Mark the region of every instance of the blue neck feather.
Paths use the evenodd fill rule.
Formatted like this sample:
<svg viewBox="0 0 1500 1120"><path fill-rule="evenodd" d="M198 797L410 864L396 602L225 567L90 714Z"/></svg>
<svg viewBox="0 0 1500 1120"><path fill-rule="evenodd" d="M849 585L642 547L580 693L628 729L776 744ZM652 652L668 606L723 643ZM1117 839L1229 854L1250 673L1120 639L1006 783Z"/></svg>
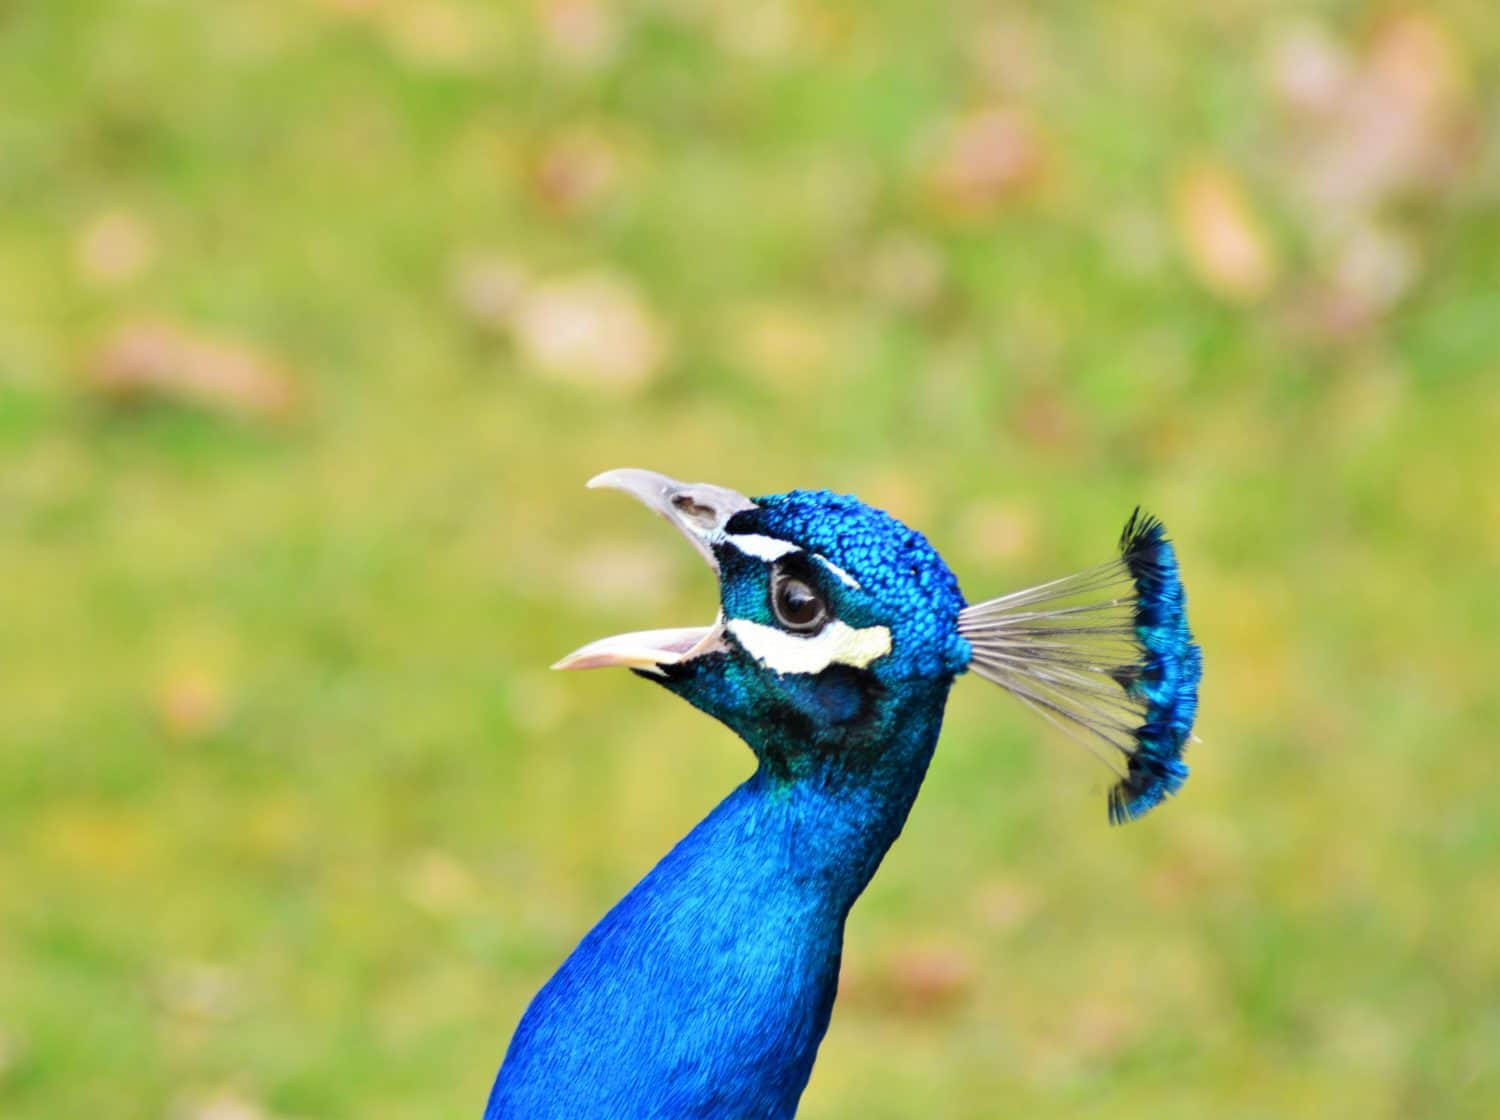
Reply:
<svg viewBox="0 0 1500 1120"><path fill-rule="evenodd" d="M485 1120L679 1117L769 1120L793 1116L829 1020L836 992L845 918L905 823L937 740L950 680L904 682L900 704L884 705L876 733L843 753L822 752L791 772L777 762L776 742L751 742L761 762L756 772L690 833L589 933L529 1007L511 1043L489 1100Z"/></svg>

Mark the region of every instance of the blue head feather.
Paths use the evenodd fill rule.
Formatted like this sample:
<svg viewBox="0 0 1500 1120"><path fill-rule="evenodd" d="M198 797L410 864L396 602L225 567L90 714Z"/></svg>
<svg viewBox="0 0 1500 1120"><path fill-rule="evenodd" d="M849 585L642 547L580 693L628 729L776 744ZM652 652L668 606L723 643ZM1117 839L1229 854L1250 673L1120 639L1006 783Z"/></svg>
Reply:
<svg viewBox="0 0 1500 1120"><path fill-rule="evenodd" d="M749 744L774 777L804 776L819 766L921 781L922 769L912 770L888 740L892 721L937 686L945 688L967 663L968 647L956 630L964 602L955 577L923 535L851 497L823 491L796 491L756 498L756 508L736 513L713 548L720 571L722 613L732 631L722 654L698 658L655 675L670 689L730 726ZM865 667L832 664L811 673L784 672L745 649L732 635L736 621L772 628L771 585L776 566L734 543L763 537L796 548L785 560L827 602L832 619L855 630L888 629L891 649Z"/></svg>
<svg viewBox="0 0 1500 1120"><path fill-rule="evenodd" d="M957 631L957 616L966 604L955 576L924 536L882 511L864 504L854 497L821 490L798 490L756 499L758 508L737 513L726 526L728 533L760 533L796 544L803 550L831 560L859 585L857 592L833 574L819 577L849 613L848 620L857 625L885 623L893 630L893 655L876 663L873 669L885 679L950 677L966 668L969 648ZM723 553L738 552L730 546L721 546Z"/></svg>

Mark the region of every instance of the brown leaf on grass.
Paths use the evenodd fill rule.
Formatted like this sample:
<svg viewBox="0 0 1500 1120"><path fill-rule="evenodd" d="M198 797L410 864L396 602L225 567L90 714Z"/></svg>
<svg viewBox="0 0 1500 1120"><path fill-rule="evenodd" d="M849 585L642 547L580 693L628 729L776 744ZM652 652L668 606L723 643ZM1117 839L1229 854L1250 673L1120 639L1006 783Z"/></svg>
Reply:
<svg viewBox="0 0 1500 1120"><path fill-rule="evenodd" d="M1025 388L1011 420L1018 436L1028 445L1053 452L1066 451L1077 446L1080 439L1080 423L1075 411L1059 388L1051 382L1041 382Z"/></svg>
<svg viewBox="0 0 1500 1120"><path fill-rule="evenodd" d="M1477 112L1464 46L1433 11L1401 10L1375 21L1363 43L1346 43L1314 24L1297 24L1283 35L1271 52L1267 80L1283 111L1281 168L1297 204L1291 210L1302 226L1310 260L1293 314L1295 324L1323 341L1346 342L1366 335L1406 297L1420 279L1423 257L1421 204L1451 188L1474 158Z"/></svg>
<svg viewBox="0 0 1500 1120"><path fill-rule="evenodd" d="M246 419L280 421L290 418L300 404L300 394L289 372L275 359L246 345L214 338L165 319L138 319L125 322L107 336L84 369L87 384L104 397L123 403L159 399Z"/></svg>
<svg viewBox="0 0 1500 1120"><path fill-rule="evenodd" d="M1346 93L1354 63L1344 45L1315 25L1298 23L1288 26L1274 44L1271 52L1268 78L1273 92L1285 108L1299 114L1320 115L1329 112Z"/></svg>
<svg viewBox="0 0 1500 1120"><path fill-rule="evenodd" d="M881 962L867 961L861 967L847 968L839 987L852 1002L882 1013L912 1018L941 1016L955 1010L972 988L976 971L972 957L957 945L933 942L903 944Z"/></svg>
<svg viewBox="0 0 1500 1120"><path fill-rule="evenodd" d="M1460 45L1433 12L1405 11L1378 22L1361 50L1351 49L1316 26L1296 25L1275 45L1270 58L1269 81L1284 110L1289 138L1287 166L1309 203L1317 208L1319 225L1341 228L1347 223L1364 221L1401 196L1433 192L1450 184L1471 153L1474 110L1470 83Z"/></svg>
<svg viewBox="0 0 1500 1120"><path fill-rule="evenodd" d="M1416 281L1421 265L1413 239L1372 225L1362 225L1348 231L1324 252L1323 271L1299 306L1299 319L1313 334L1330 341L1351 339L1365 332L1397 305Z"/></svg>
<svg viewBox="0 0 1500 1120"><path fill-rule="evenodd" d="M602 272L573 277L540 285L527 292L513 318L514 339L525 361L538 372L554 379L625 392L641 389L660 373L669 348L667 327L648 305L637 286L623 276Z"/></svg>
<svg viewBox="0 0 1500 1120"><path fill-rule="evenodd" d="M538 18L545 41L558 60L581 70L601 69L615 58L620 48L621 31L615 11L603 0L536 0Z"/></svg>
<svg viewBox="0 0 1500 1120"><path fill-rule="evenodd" d="M74 258L77 269L83 280L100 287L120 286L138 278L148 270L154 261L156 253L155 239L149 227L137 216L126 211L112 210L97 215L88 221L77 235L74 247Z"/></svg>
<svg viewBox="0 0 1500 1120"><path fill-rule="evenodd" d="M184 741L198 739L217 731L224 722L227 706L222 684L218 679L204 671L191 669L174 673L163 682L157 694L156 705L162 725L173 738Z"/></svg>
<svg viewBox="0 0 1500 1120"><path fill-rule="evenodd" d="M929 187L939 209L956 218L984 218L1034 188L1043 176L1047 159L1039 131L1018 109L1003 106L981 109L948 125L938 147L938 154L928 173Z"/></svg>
<svg viewBox="0 0 1500 1120"><path fill-rule="evenodd" d="M591 209L606 198L619 183L623 163L618 148L600 129L586 127L576 127L559 132L550 138L541 151L534 170L533 183L537 195L546 206L562 215L574 215Z"/></svg>
<svg viewBox="0 0 1500 1120"><path fill-rule="evenodd" d="M1175 196L1175 212L1179 238L1196 278L1211 292L1226 301L1248 305L1262 298L1272 289L1277 269L1274 251L1237 177L1227 167L1208 160L1187 168L1178 179Z"/></svg>

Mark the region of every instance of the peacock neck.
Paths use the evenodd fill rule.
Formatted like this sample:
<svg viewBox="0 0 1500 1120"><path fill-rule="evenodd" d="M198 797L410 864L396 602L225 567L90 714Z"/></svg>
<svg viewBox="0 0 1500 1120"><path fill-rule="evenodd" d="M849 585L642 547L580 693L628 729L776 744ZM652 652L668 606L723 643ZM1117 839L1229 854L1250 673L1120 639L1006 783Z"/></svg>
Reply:
<svg viewBox="0 0 1500 1120"><path fill-rule="evenodd" d="M514 1036L490 1098L487 1120L577 1120L581 1117L726 1117L786 1120L793 1115L828 1025L837 988L845 918L906 821L936 743L946 691L945 685L906 702L842 751L804 751L795 773L762 752L759 769L705 818L594 928L532 1002Z"/></svg>
<svg viewBox="0 0 1500 1120"><path fill-rule="evenodd" d="M864 890L906 822L926 772L939 735L949 681L929 684L898 707L866 739L843 750L829 750L803 755L802 764L792 771L762 754L759 768L731 799L744 798L751 815L770 825L761 838L763 844L784 845L786 872L791 879L819 895L841 920Z"/></svg>

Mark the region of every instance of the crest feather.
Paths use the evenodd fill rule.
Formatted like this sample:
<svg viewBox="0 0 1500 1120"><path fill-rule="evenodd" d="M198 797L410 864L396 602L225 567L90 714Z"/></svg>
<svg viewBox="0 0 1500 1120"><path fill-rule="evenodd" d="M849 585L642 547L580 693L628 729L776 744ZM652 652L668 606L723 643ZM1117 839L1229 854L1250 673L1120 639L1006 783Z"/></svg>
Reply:
<svg viewBox="0 0 1500 1120"><path fill-rule="evenodd" d="M957 627L972 649L971 670L1005 689L1080 741L1119 776L1108 799L1110 822L1119 824L1140 816L1180 788L1190 772L1181 758L1196 716L1202 654L1188 629L1185 598L1175 554L1160 521L1135 509L1119 540L1120 558L1079 573L963 609Z"/></svg>

